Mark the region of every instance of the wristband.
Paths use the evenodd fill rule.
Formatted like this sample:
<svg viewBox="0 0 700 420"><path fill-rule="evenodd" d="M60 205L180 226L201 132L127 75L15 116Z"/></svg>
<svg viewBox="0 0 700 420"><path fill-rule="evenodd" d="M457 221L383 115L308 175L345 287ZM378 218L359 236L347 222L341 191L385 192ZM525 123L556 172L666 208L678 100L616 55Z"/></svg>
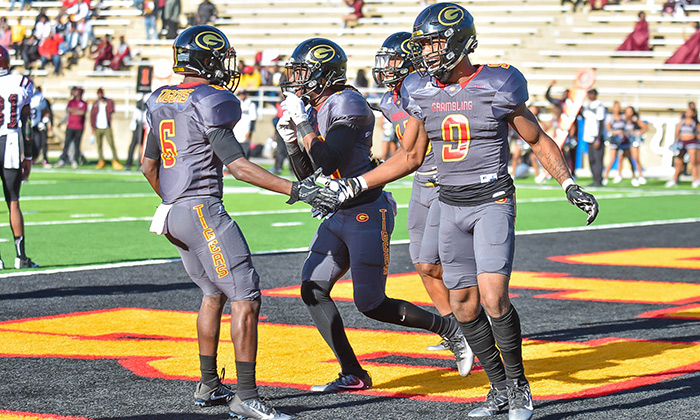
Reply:
<svg viewBox="0 0 700 420"><path fill-rule="evenodd" d="M369 189L368 186L368 185L364 177L362 176L361 176L356 177L356 178L360 184L361 188L362 186L362 191L365 191Z"/></svg>
<svg viewBox="0 0 700 420"><path fill-rule="evenodd" d="M304 121L297 125L297 129L302 139L307 135L310 134L315 134L312 128L310 123L308 121Z"/></svg>
<svg viewBox="0 0 700 420"><path fill-rule="evenodd" d="M574 185L575 185L575 181L571 178L567 178L567 179L563 181L561 185L564 190L566 191L569 186Z"/></svg>

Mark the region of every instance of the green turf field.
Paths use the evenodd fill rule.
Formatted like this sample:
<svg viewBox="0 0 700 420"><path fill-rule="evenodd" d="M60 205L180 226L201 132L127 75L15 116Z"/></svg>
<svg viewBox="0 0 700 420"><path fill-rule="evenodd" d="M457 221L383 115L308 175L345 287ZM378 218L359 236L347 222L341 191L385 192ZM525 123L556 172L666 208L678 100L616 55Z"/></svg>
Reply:
<svg viewBox="0 0 700 420"><path fill-rule="evenodd" d="M160 201L140 173L86 170L33 170L29 182L22 185L21 204L26 223L27 254L44 268L57 268L71 266L178 257L176 250L165 238L148 232L150 218ZM285 204L285 197L249 186L228 176L225 181L224 203L228 211L240 225L253 252L260 252L302 248L308 245L319 222L311 217L307 206L301 202L291 206ZM632 188L628 181L609 187L592 191L600 202L600 215L593 226L695 218L700 217L700 191L691 189L688 183L672 189L663 188L663 180L650 180L644 188ZM554 181L539 187L530 179L517 182L518 215L515 229L520 232L547 229L579 227L585 223L585 214L566 201L564 193ZM407 240L406 220L407 206L411 190L411 179L407 178L390 185L387 189L393 193L400 207L392 241ZM3 209L0 251L8 267L15 258L6 208ZM583 179L582 186L591 181Z"/></svg>

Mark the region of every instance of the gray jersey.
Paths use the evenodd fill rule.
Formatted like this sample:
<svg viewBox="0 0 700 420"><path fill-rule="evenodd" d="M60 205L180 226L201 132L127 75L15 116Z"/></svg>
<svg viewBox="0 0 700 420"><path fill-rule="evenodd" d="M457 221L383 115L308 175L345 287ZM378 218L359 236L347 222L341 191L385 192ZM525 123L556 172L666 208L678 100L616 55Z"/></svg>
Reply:
<svg viewBox="0 0 700 420"><path fill-rule="evenodd" d="M170 204L189 198L210 196L221 198L223 193L222 170L223 164L213 151L207 135L212 130L218 128L233 128L241 116L240 101L228 90L219 86L189 83L172 86L164 86L155 91L150 97L147 103L147 120L153 134L158 141L161 164L159 171L160 191L164 204Z"/></svg>
<svg viewBox="0 0 700 420"><path fill-rule="evenodd" d="M517 69L506 64L478 66L476 73L464 84L441 85L433 78L411 74L404 80L401 90L401 96L404 100L403 106L410 115L423 121L435 155L441 187L485 184L508 176L509 149L507 116L528 100L527 81Z"/></svg>
<svg viewBox="0 0 700 420"><path fill-rule="evenodd" d="M402 104L403 100L396 88L385 93L381 99L380 104L381 111L386 119L391 122L398 139L402 143L403 136L409 116L409 115L403 108ZM428 172L436 169L434 154L431 147L429 147L424 160L416 172Z"/></svg>

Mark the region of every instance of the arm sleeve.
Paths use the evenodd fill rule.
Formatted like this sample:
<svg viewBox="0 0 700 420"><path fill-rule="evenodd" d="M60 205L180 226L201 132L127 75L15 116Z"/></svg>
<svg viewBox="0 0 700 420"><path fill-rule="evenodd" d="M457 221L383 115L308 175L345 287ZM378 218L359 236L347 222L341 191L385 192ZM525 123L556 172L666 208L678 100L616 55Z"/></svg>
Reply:
<svg viewBox="0 0 700 420"><path fill-rule="evenodd" d="M154 160L160 160L160 150L158 144L158 140L155 135L153 131L149 131L147 139L146 146L144 152L144 156Z"/></svg>
<svg viewBox="0 0 700 420"><path fill-rule="evenodd" d="M552 86L550 85L547 89L545 93L545 97L547 101L553 105L559 105L559 101L554 98L551 96L551 92Z"/></svg>
<svg viewBox="0 0 700 420"><path fill-rule="evenodd" d="M323 175L329 175L335 172L339 167L345 157L349 156L359 132L359 128L355 125L346 123L334 123L328 131L325 141L321 141L319 138L314 139L309 150L311 158L316 167L323 167Z"/></svg>
<svg viewBox="0 0 700 420"><path fill-rule="evenodd" d="M245 156L242 148L230 128L216 128L211 130L207 133L210 143L214 152L225 166L241 157Z"/></svg>
<svg viewBox="0 0 700 420"><path fill-rule="evenodd" d="M310 158L299 146L297 142L291 143L285 143L285 147L287 148L291 168L298 180L302 180L310 175L314 172L314 168Z"/></svg>

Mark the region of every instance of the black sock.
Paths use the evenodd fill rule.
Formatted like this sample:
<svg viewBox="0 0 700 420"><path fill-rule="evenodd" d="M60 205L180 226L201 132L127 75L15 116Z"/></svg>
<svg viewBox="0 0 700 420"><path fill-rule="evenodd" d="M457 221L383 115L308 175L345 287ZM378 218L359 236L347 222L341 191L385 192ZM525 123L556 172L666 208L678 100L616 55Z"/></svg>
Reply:
<svg viewBox="0 0 700 420"><path fill-rule="evenodd" d="M506 375L499 351L496 347L494 335L485 312L482 307L479 315L473 320L465 322L460 322L461 329L469 345L481 364L489 379L492 384L500 383L506 380Z"/></svg>
<svg viewBox="0 0 700 420"><path fill-rule="evenodd" d="M389 298L387 297L381 304L372 310L363 312L367 316L378 321L390 323L397 325L419 328L433 332L443 337L451 337L458 332L458 325L450 319L424 310L413 304L402 300Z"/></svg>
<svg viewBox="0 0 700 420"><path fill-rule="evenodd" d="M236 393L242 401L258 397L258 392L256 384L256 362L248 362L236 361L237 384Z"/></svg>
<svg viewBox="0 0 700 420"><path fill-rule="evenodd" d="M512 304L510 309L506 314L499 318L492 318L492 330L504 362L506 375L508 379L520 379L524 378L524 369L522 355L522 341L520 321L518 314Z"/></svg>
<svg viewBox="0 0 700 420"><path fill-rule="evenodd" d="M24 237L23 235L18 237L14 237L14 241L17 255L18 258L26 259L25 250Z"/></svg>
<svg viewBox="0 0 700 420"><path fill-rule="evenodd" d="M218 385L219 379L217 372L217 355L209 356L203 355L199 355L200 363L200 369L202 377L201 382L212 388Z"/></svg>
<svg viewBox="0 0 700 420"><path fill-rule="evenodd" d="M333 352L341 366L341 370L343 374L352 374L358 376L364 375L366 371L361 366L347 338L344 328L344 324L337 307L330 296L330 290L332 287L329 282L321 282L303 281L301 288L301 293L302 299L306 305L317 329Z"/></svg>

